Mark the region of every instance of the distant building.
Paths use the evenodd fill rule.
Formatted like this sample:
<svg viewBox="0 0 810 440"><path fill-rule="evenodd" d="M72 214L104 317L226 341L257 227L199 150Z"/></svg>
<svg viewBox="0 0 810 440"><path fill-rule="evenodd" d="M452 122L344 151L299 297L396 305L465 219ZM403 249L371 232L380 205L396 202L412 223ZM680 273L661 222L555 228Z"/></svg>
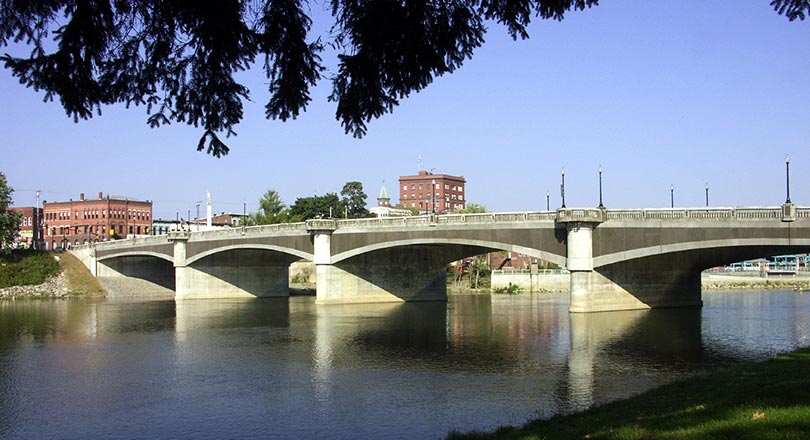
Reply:
<svg viewBox="0 0 810 440"><path fill-rule="evenodd" d="M85 199L83 192L77 201L43 202L44 238L46 249L69 248L76 245L99 241L104 241L135 236L149 235L152 222L152 202L148 200L144 201L121 196L105 196L99 191L97 199Z"/></svg>
<svg viewBox="0 0 810 440"><path fill-rule="evenodd" d="M151 235L166 235L172 232L176 232L182 229L180 220L153 219L152 226L150 231Z"/></svg>
<svg viewBox="0 0 810 440"><path fill-rule="evenodd" d="M42 218L42 208L32 207L12 207L7 210L14 212L19 212L22 217L16 242L17 246L26 248L33 247L37 249L44 248Z"/></svg>
<svg viewBox="0 0 810 440"><path fill-rule="evenodd" d="M377 199L377 206L369 208L370 212L378 217L401 216L409 216L413 214L410 209L403 209L391 207L390 202L390 198L387 190L383 182L383 184Z"/></svg>
<svg viewBox="0 0 810 440"><path fill-rule="evenodd" d="M222 213L211 216L210 223L211 226L209 228L209 218L205 218L193 219L189 222L192 226L192 230L209 230L233 227L239 225L241 219L247 217L246 215L234 213L228 213L222 212Z"/></svg>
<svg viewBox="0 0 810 440"><path fill-rule="evenodd" d="M436 174L426 171L419 171L418 175L400 176L399 180L400 190L400 206L418 209L422 212L448 213L459 210L463 210L466 206L465 187L466 181L463 176L455 176L444 174Z"/></svg>

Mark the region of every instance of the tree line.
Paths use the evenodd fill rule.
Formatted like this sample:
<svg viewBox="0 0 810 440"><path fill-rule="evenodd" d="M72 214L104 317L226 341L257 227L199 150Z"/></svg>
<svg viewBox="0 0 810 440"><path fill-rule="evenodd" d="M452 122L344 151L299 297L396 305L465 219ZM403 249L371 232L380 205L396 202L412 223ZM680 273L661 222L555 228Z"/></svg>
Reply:
<svg viewBox="0 0 810 440"><path fill-rule="evenodd" d="M281 223L300 222L316 218L364 218L373 216L366 207L367 196L364 192L362 182L350 181L345 184L339 194L330 193L320 196L298 197L290 207L284 203L279 193L273 189L268 189L259 200L259 211L249 214L243 223L247 225L257 225Z"/></svg>

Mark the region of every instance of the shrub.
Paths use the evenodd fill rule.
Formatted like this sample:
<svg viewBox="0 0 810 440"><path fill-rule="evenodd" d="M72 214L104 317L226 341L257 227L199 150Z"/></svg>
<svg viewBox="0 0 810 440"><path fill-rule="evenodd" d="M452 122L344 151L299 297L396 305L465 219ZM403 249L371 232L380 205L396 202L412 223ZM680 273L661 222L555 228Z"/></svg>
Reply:
<svg viewBox="0 0 810 440"><path fill-rule="evenodd" d="M34 285L41 284L49 277L58 273L59 269L58 262L48 252L27 249L13 250L10 254L0 257L0 288L22 285Z"/></svg>

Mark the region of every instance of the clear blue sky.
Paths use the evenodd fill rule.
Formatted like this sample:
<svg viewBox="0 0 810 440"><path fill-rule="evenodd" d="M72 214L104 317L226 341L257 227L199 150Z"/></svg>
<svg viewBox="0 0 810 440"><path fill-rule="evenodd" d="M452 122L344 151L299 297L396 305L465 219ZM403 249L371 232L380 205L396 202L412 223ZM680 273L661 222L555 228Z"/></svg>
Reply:
<svg viewBox="0 0 810 440"><path fill-rule="evenodd" d="M54 201L106 193L153 200L155 217L173 218L178 209L183 217L210 190L215 211L255 211L260 197L269 187L277 190L288 205L298 197L339 191L346 181L361 180L372 204L384 180L393 199L398 198L397 176L416 173L420 153L423 168L466 177L468 202L483 204L491 211L545 210L546 191L550 191L552 208L559 207L560 168L566 170L566 205L589 208L598 204L598 165L604 168L604 204L610 208L670 207L670 184L675 186L675 206L704 206L704 186L708 181L712 206L778 205L785 201L785 154L791 156L791 199L795 204L810 204L810 21L792 23L772 10L768 0L712 1L603 0L602 5L583 12L571 12L563 22L534 21L529 40L512 42L503 27L491 23L485 45L456 73L439 78L425 90L402 101L394 112L370 123L368 135L359 141L346 134L334 117L335 105L326 101L331 85L325 80L314 91L311 106L298 120L285 123L264 120L265 88L260 70L243 76L253 95L227 157L217 159L194 149L202 130L178 124L153 130L147 127L145 108L106 107L102 116L75 124L57 103L42 103L42 94L23 87L3 68L0 72L2 90L0 168L14 188L15 206L34 205L34 190L42 189L42 199Z"/></svg>

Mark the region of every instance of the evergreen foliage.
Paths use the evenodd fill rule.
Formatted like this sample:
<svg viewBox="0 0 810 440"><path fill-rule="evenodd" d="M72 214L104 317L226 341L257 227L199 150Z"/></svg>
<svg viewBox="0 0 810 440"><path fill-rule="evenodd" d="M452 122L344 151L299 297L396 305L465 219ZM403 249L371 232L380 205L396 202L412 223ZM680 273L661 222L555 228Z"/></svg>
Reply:
<svg viewBox="0 0 810 440"><path fill-rule="evenodd" d="M361 218L368 217L370 214L366 207L366 202L367 196L363 189L362 182L352 181L345 184L340 194L341 196L341 203L348 218Z"/></svg>
<svg viewBox="0 0 810 440"><path fill-rule="evenodd" d="M567 12L599 5L597 0L449 0L434 2L398 0L331 0L328 4L334 23L328 35L311 37L312 18L307 14L320 5L308 0L153 1L149 0L44 0L34 1L0 0L0 47L13 42L30 50L28 57L0 56L6 68L26 86L45 93L45 100L58 98L66 113L76 121L100 114L103 104L146 105L149 126L156 127L176 121L204 129L196 148L220 158L230 150L219 135L235 135L234 127L243 118L243 101L251 98L249 89L234 78L235 73L252 68L259 57L268 86L265 110L267 119L294 120L310 103L310 90L323 76L322 54L327 46L337 51L337 74L330 76L332 91L329 99L337 104L336 117L347 132L359 138L367 132L367 123L393 110L400 100L428 86L434 78L455 71L483 44L487 21L503 25L514 40L528 38L527 28L533 18L562 20ZM791 20L804 20L810 9L810 0L771 0L772 9Z"/></svg>
<svg viewBox="0 0 810 440"><path fill-rule="evenodd" d="M266 118L285 120L296 118L310 103L310 90L321 78L324 67L321 56L327 45L337 51L338 65L329 99L337 104L336 116L347 132L357 137L365 135L367 122L393 110L399 100L426 87L437 76L455 71L484 41L485 21L502 23L513 38L528 38L526 29L533 15L546 19L561 20L566 12L596 5L599 0L450 0L438 2L375 0L365 1L331 0L329 9L335 21L325 41L309 35L313 20L307 13L318 6L308 0L241 0L162 2L147 0L44 0L36 1L0 0L0 47L13 42L31 49L27 57L4 55L0 60L23 85L45 93L46 100L58 98L66 113L75 120L90 118L106 104L146 105L149 126L156 127L175 121L203 127L197 148L219 157L230 151L219 135L231 136L243 116L243 101L250 98L250 90L234 78L235 73L251 68L260 58L267 84Z"/></svg>
<svg viewBox="0 0 810 440"><path fill-rule="evenodd" d="M259 200L259 205L260 211L256 213L251 214L249 218L249 224L256 225L282 223L286 222L289 216L289 212L286 207L277 191L269 188Z"/></svg>

